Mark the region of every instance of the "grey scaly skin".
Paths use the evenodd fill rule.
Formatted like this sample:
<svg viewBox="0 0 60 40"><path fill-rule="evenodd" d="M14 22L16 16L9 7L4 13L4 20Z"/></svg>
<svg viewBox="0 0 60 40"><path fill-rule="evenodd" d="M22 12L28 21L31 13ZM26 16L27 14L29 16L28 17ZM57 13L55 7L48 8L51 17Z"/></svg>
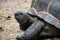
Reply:
<svg viewBox="0 0 60 40"><path fill-rule="evenodd" d="M52 27L51 25L48 24L48 23L45 23L45 22L37 18L37 19L34 19L34 17L29 16L28 14L25 14L21 12L20 11L15 13L15 17L19 24L22 25L23 29L25 28L26 31L24 33L22 36L17 36L17 40L29 40L32 39L34 36L36 37L35 35L37 35L37 36L39 35L39 37L48 38L49 37L51 38L51 37L53 37L58 34L56 33L56 28ZM29 24L30 22L31 24ZM24 25L25 23L26 25ZM46 24L48 24L47 26ZM34 19L34 20L33 19ZM25 22L24 22L25 21ZM27 23L27 24L26 23ZM26 28L25 27L26 27ZM53 33L54 32L54 33ZM38 33L39 33L39 34ZM37 34L38 34L38 35Z"/></svg>
<svg viewBox="0 0 60 40"><path fill-rule="evenodd" d="M28 18L31 18L29 21L31 21L29 22L33 24L31 25L30 23L31 26L30 25L28 29L27 27L27 29L21 37L17 37L17 40L29 40L30 39L38 33L41 29L41 27L45 26L44 22L39 20L32 20L32 18L30 17L27 15L20 12L19 13L15 13L15 17L20 24L22 25L23 22L25 21L28 22L26 21ZM25 16L28 16L26 20L25 19L24 20L23 18L27 17ZM21 24L20 21L22 20L20 19L23 19L23 20ZM22 15L21 16L21 14L22 14ZM25 17L23 17L23 16L24 16ZM20 17L20 18L19 19L19 17ZM28 24L27 23L27 25L28 25Z"/></svg>

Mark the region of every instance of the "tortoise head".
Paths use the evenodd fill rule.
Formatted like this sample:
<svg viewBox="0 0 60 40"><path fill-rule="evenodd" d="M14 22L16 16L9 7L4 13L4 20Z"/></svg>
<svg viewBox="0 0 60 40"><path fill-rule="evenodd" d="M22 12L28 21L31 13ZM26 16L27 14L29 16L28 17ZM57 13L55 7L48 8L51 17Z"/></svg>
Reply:
<svg viewBox="0 0 60 40"><path fill-rule="evenodd" d="M33 23L29 15L25 13L22 12L22 11L18 11L14 13L15 18L20 25L20 28L24 30L26 30L28 27L29 26Z"/></svg>
<svg viewBox="0 0 60 40"><path fill-rule="evenodd" d="M18 11L14 13L15 18L18 22L18 23L22 24L26 22L29 18L29 16L21 11Z"/></svg>

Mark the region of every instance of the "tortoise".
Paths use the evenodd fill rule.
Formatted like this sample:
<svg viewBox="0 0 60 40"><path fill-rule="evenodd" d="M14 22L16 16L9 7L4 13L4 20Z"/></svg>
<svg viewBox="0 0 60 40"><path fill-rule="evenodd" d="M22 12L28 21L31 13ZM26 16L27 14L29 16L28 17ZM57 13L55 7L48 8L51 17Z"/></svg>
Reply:
<svg viewBox="0 0 60 40"><path fill-rule="evenodd" d="M22 28L23 30L26 30L22 36L19 36L17 37L17 40L38 40L39 39L39 40L43 40L43 38L48 38L49 37L49 38L60 37L59 33L60 33L60 12L59 12L60 7L58 7L60 5L60 3L59 3L60 1L59 0L33 0L34 2L33 2L30 10L28 10L28 12L25 14L19 11L19 12L17 12L14 14L16 19L20 25L21 24L20 27L22 26ZM44 37L41 39L41 37ZM40 36L39 36L40 33ZM38 38L38 39L35 38ZM22 19L20 20L20 19ZM35 19L33 20L33 19ZM36 36L38 36L36 37ZM32 38L34 38L32 39ZM22 14L22 15L21 14ZM21 21L22 20L22 21ZM25 29L24 28L25 28ZM47 32L46 32L47 31ZM35 37L34 36L35 36ZM40 39L39 39L40 38Z"/></svg>
<svg viewBox="0 0 60 40"><path fill-rule="evenodd" d="M31 11L31 10L26 13L25 13L18 11L14 13L16 14L14 14L16 19L20 25L20 26L22 30L26 30L22 36L21 38L20 35L17 37L17 40L38 40L42 39L41 40L44 38L45 39L46 38L50 38L59 37L60 36L59 33L59 28L58 30L55 26L51 25L47 22L43 20L38 16L34 15L30 15L31 14L30 11L32 12L33 11L34 13L33 14L35 13L36 10L34 8L34 10ZM35 37L33 37L34 35ZM28 12L29 12L29 13L28 14ZM46 33L46 31L47 31L47 32ZM35 35L36 35L37 36L35 36ZM43 38L41 38L41 37L42 37ZM41 39L39 39L39 38L40 38Z"/></svg>

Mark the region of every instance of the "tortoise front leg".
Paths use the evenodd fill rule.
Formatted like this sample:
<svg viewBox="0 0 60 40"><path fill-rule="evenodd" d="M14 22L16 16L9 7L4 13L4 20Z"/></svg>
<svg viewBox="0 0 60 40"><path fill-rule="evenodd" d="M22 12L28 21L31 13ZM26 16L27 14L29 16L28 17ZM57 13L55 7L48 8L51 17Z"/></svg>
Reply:
<svg viewBox="0 0 60 40"><path fill-rule="evenodd" d="M45 23L39 20L36 21L26 30L22 36L17 36L17 38L15 39L20 40L29 40L39 32L43 26L46 26L43 24Z"/></svg>

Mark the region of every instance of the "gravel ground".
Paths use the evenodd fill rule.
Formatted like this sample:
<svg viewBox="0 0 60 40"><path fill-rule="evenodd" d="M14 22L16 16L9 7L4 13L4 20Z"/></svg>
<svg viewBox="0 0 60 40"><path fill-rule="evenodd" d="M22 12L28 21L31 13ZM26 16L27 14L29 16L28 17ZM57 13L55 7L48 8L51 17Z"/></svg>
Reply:
<svg viewBox="0 0 60 40"><path fill-rule="evenodd" d="M19 35L23 34L25 32L21 30L20 30L18 22L15 20L14 16L14 12L18 10L22 10L24 12L28 12L26 11L30 8L31 2L33 0L0 0L0 27L4 28L3 29L3 31L0 31L0 40L16 40L16 36ZM9 16L11 16L11 19L10 20L6 18ZM54 40L60 40L60 39L55 38L57 39Z"/></svg>
<svg viewBox="0 0 60 40"><path fill-rule="evenodd" d="M17 21L15 20L14 16L14 12L18 10L22 10L24 12L28 12L26 11L30 8L31 0L0 0L0 27L4 28L3 29L3 31L0 31L0 40L16 40L16 36L19 35L20 35L24 32L23 31L19 29L19 25ZM10 20L6 18L9 16L11 16L11 19Z"/></svg>

